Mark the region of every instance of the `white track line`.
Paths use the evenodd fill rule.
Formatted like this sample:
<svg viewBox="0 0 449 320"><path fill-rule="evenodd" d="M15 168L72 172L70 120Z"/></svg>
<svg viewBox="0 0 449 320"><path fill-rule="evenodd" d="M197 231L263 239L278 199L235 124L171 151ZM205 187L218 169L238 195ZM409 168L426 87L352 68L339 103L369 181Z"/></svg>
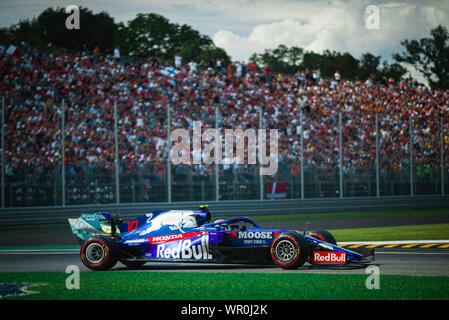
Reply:
<svg viewBox="0 0 449 320"><path fill-rule="evenodd" d="M400 241L370 241L350 242L338 242L337 245L351 245L351 244L355 245L359 244L364 245L379 245L400 244L410 244L414 243L419 244L429 244L433 243L442 244L448 244L449 240L404 240Z"/></svg>
<svg viewBox="0 0 449 320"><path fill-rule="evenodd" d="M79 254L79 250L71 250L67 249L69 250L0 250L0 255L54 255L61 254L59 255L68 254Z"/></svg>
<svg viewBox="0 0 449 320"><path fill-rule="evenodd" d="M375 251L375 256L384 254L389 255L387 254L402 255L449 255L449 252L406 252L400 251L402 252L394 251L387 251L389 252L381 251Z"/></svg>

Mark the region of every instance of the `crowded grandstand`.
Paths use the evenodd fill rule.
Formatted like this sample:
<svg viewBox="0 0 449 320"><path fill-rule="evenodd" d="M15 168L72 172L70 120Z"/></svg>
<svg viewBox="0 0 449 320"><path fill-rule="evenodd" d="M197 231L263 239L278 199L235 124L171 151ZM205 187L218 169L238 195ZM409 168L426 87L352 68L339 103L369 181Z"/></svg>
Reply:
<svg viewBox="0 0 449 320"><path fill-rule="evenodd" d="M410 168L412 164L416 194L441 194L442 180L448 181L449 131L449 90L430 89L409 76L397 83L392 79L358 81L345 79L336 71L334 78L323 78L318 70L302 70L290 75L273 73L267 68L261 70L251 63L241 62L223 66L219 60L211 63L183 61L174 66L157 58L133 59L89 52L50 51L38 50L22 42L11 51L5 46L0 54L0 89L5 102L5 172L7 205L59 204L62 146L61 120L63 101L65 108L65 174L70 204L113 201L115 157L114 126L114 102L117 106L121 197L123 202L166 200L167 166L167 107L171 114L171 129L182 128L192 131L193 121L202 121L202 130L214 128L216 119L220 128L258 129L260 119L264 129L279 129L279 170L275 175L263 177L265 183L286 183L286 198L299 198L300 194L301 155L303 155L305 197L337 197L342 192L347 196L376 196L376 114L378 130L378 149L381 195L406 195L410 193ZM214 200L213 191L215 172L214 165L198 165L181 164L171 167L173 187L184 186L174 193L174 200ZM219 165L220 199L258 199L259 178L256 164L229 164ZM339 191L339 113L341 118L343 180L346 188ZM300 114L303 114L303 147L301 151L301 129ZM91 187L93 191L88 196L86 190Z"/></svg>

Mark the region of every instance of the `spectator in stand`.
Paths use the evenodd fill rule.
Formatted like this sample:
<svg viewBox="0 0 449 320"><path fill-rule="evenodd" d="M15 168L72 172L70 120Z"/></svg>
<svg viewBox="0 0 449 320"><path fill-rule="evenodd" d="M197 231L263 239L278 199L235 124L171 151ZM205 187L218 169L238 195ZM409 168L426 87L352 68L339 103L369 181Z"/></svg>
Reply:
<svg viewBox="0 0 449 320"><path fill-rule="evenodd" d="M255 67L254 62L250 62L249 68L251 75L254 75L255 71Z"/></svg>
<svg viewBox="0 0 449 320"><path fill-rule="evenodd" d="M299 121L300 107L304 112L304 153L306 166L329 170L338 166L338 112L342 112L344 150L343 162L346 174L351 174L359 169L373 168L375 156L375 113L379 115L380 164L382 169L400 174L408 167L409 115L413 114L414 161L421 174L426 174L429 167L439 167L441 143L440 116L445 124L444 146L445 158L449 158L449 137L446 133L449 125L449 90L431 90L408 78L405 85L396 86L386 78L379 84L372 81L348 81L336 76L318 81L309 70L300 71L293 77L284 75L268 80L269 68L264 69L262 77L234 77L231 63L227 73L215 72L202 62L195 68L181 68L176 75L162 75L157 64L147 60L115 64L116 56L95 60L93 55L78 53L57 53L19 48L23 54L16 56L4 52L0 53L0 90L6 97L5 155L7 164L8 178L18 179L27 172L36 172L35 179L40 179L58 168L61 157L61 100L66 100L66 160L71 180L81 181L86 177L106 179L115 159L114 138L114 102L117 102L119 157L124 169L122 175L136 176L140 171L162 179L164 172L167 129L166 116L167 105L171 106L173 128L188 128L193 135L193 121L202 121L202 131L215 126L215 107L220 109L219 127L239 129L259 128L257 109L263 106L263 127L279 129L279 147L283 163L297 163L300 152L299 138L301 125ZM213 171L206 165L200 176L213 177ZM254 74L254 64L249 70Z"/></svg>
<svg viewBox="0 0 449 320"><path fill-rule="evenodd" d="M336 70L336 72L334 74L334 79L338 82L340 82L341 78L340 74L338 70Z"/></svg>
<svg viewBox="0 0 449 320"><path fill-rule="evenodd" d="M117 62L119 62L121 57L120 54L120 47L118 46L116 46L114 50L114 57Z"/></svg>
<svg viewBox="0 0 449 320"><path fill-rule="evenodd" d="M189 73L191 74L193 73L194 75L197 71L197 62L196 62L192 60L193 61L190 61L188 65L189 65Z"/></svg>
<svg viewBox="0 0 449 320"><path fill-rule="evenodd" d="M373 84L373 83L370 77L369 76L365 82L365 84L367 87L371 87Z"/></svg>
<svg viewBox="0 0 449 320"><path fill-rule="evenodd" d="M320 69L318 69L313 71L313 75L312 75L314 83L317 84L318 84L321 79L321 74Z"/></svg>
<svg viewBox="0 0 449 320"><path fill-rule="evenodd" d="M222 58L218 58L217 61L217 70L223 74L226 74L226 69L224 65L224 59Z"/></svg>
<svg viewBox="0 0 449 320"><path fill-rule="evenodd" d="M232 63L229 63L227 67L227 74L228 78L232 78L233 74L233 67Z"/></svg>
<svg viewBox="0 0 449 320"><path fill-rule="evenodd" d="M94 63L95 63L99 62L100 52L98 47L99 46L95 47L94 52L93 50Z"/></svg>
<svg viewBox="0 0 449 320"><path fill-rule="evenodd" d="M394 89L394 79L390 77L388 80L388 85L390 89Z"/></svg>
<svg viewBox="0 0 449 320"><path fill-rule="evenodd" d="M237 62L236 65L236 76L237 78L241 78L243 75L243 64L239 62Z"/></svg>
<svg viewBox="0 0 449 320"><path fill-rule="evenodd" d="M155 69L159 69L161 65L161 61L160 60L158 51L156 50L154 54L154 55L149 58L149 65L150 69L154 70Z"/></svg>
<svg viewBox="0 0 449 320"><path fill-rule="evenodd" d="M270 69L268 65L265 65L264 70L264 78L266 82L269 82L270 80Z"/></svg>
<svg viewBox="0 0 449 320"><path fill-rule="evenodd" d="M179 53L177 54L176 54L174 58L175 68L180 69L182 66L182 57Z"/></svg>

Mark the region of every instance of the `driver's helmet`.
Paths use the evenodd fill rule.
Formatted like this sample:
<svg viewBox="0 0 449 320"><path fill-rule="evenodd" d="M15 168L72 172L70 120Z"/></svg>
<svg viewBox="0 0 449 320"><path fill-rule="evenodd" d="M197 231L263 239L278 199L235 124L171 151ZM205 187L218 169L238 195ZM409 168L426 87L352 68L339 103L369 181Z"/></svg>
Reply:
<svg viewBox="0 0 449 320"><path fill-rule="evenodd" d="M222 225L215 226L219 229L227 231L230 230L229 226L226 224ZM224 219L217 219L219 220L215 220L214 223L217 223L225 221Z"/></svg>

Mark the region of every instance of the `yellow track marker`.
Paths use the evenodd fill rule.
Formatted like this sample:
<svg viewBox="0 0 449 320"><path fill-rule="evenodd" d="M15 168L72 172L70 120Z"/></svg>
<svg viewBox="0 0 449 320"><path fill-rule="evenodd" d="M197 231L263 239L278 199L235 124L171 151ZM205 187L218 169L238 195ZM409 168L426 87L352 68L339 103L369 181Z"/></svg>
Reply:
<svg viewBox="0 0 449 320"><path fill-rule="evenodd" d="M417 244L407 244L409 245L405 245L400 248L409 248L419 245Z"/></svg>
<svg viewBox="0 0 449 320"><path fill-rule="evenodd" d="M420 246L420 248L427 248L438 245L439 244L428 244Z"/></svg>
<svg viewBox="0 0 449 320"><path fill-rule="evenodd" d="M392 248L397 246L400 244L389 244L391 245L387 245L382 248Z"/></svg>
<svg viewBox="0 0 449 320"><path fill-rule="evenodd" d="M445 244L445 245L438 246L438 248L449 248L449 244Z"/></svg>
<svg viewBox="0 0 449 320"><path fill-rule="evenodd" d="M359 245L353 245L348 248L357 248L363 246L362 244L357 244Z"/></svg>
<svg viewBox="0 0 449 320"><path fill-rule="evenodd" d="M367 248L374 248L382 245L380 244L377 244L373 245L369 245L365 247Z"/></svg>

